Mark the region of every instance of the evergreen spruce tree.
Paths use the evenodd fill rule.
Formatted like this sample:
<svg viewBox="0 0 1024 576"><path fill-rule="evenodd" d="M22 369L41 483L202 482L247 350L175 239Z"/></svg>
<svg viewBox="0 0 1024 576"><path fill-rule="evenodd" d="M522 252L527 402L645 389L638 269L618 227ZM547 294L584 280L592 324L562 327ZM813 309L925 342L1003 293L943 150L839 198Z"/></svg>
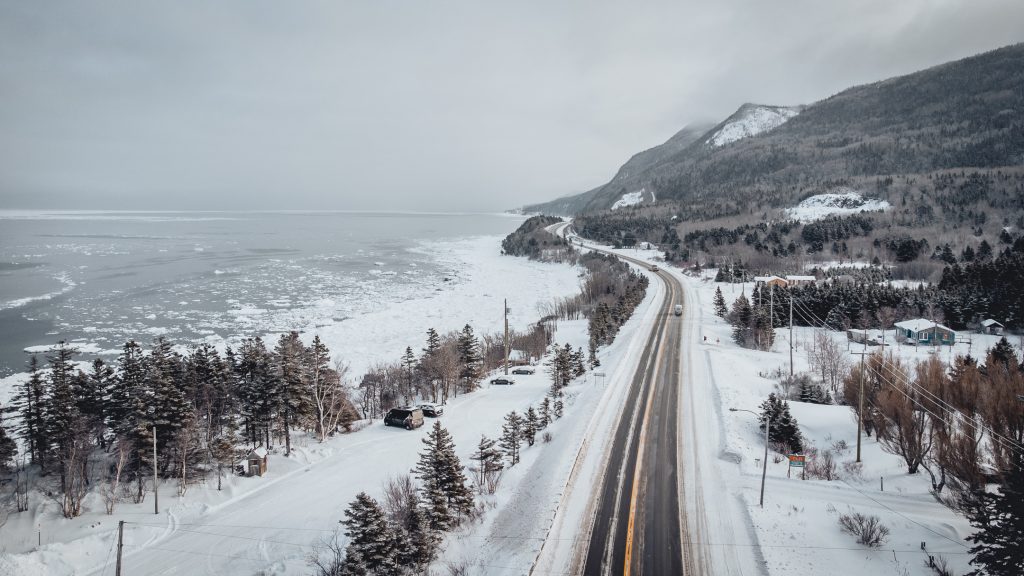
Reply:
<svg viewBox="0 0 1024 576"><path fill-rule="evenodd" d="M578 377L586 373L586 367L582 347L579 347L573 355L573 371L575 376Z"/></svg>
<svg viewBox="0 0 1024 576"><path fill-rule="evenodd" d="M531 405L527 411L523 424L522 435L528 446L533 446L535 442L535 438L539 425L538 415Z"/></svg>
<svg viewBox="0 0 1024 576"><path fill-rule="evenodd" d="M425 449L421 454L414 472L423 484L422 490L426 503L433 510L430 518L432 528L439 531L446 530L458 523L459 519L471 511L474 504L472 493L467 485L462 465L455 452L455 447L450 434L441 426L440 422L436 422L424 440Z"/></svg>
<svg viewBox="0 0 1024 576"><path fill-rule="evenodd" d="M730 315L730 320L733 327L733 340L740 346L747 347L751 337L751 323L753 316L753 311L745 295L741 293L734 303Z"/></svg>
<svg viewBox="0 0 1024 576"><path fill-rule="evenodd" d="M6 472L10 470L10 464L17 452L17 448L15 442L8 434L3 420L4 407L0 405L0 472Z"/></svg>
<svg viewBox="0 0 1024 576"><path fill-rule="evenodd" d="M601 366L600 361L597 355L597 351L598 347L596 339L592 336L588 341L588 361L591 368L595 368Z"/></svg>
<svg viewBox="0 0 1024 576"><path fill-rule="evenodd" d="M481 362L482 362L479 341L475 335L470 325L466 324L457 339L457 347L460 363L460 377L463 381L465 390L470 391L473 387L480 374Z"/></svg>
<svg viewBox="0 0 1024 576"><path fill-rule="evenodd" d="M192 404L189 400L186 389L183 364L180 355L174 352L169 342L162 337L158 337L145 361L146 373L146 384L149 406L152 410L152 419L150 424L157 427L157 440L160 449L174 444L183 425L193 417ZM165 451L158 449L162 455Z"/></svg>
<svg viewBox="0 0 1024 576"><path fill-rule="evenodd" d="M387 523L384 512L378 502L362 491L344 512L346 518L340 522L346 527L346 535L351 538L345 555L358 557L359 563L369 574L394 574L398 572L397 554L398 550L396 536Z"/></svg>
<svg viewBox="0 0 1024 576"><path fill-rule="evenodd" d="M723 295L719 287L716 287L715 295L713 300L715 313L718 317L725 318L728 314L728 309Z"/></svg>
<svg viewBox="0 0 1024 576"><path fill-rule="evenodd" d="M38 356L34 353L28 360L28 378L23 385L18 388L11 404L7 409L10 413L15 414L19 423L13 432L24 441L33 464L39 465L43 474L47 474L50 443L46 428L47 398L45 377L39 366Z"/></svg>
<svg viewBox="0 0 1024 576"><path fill-rule="evenodd" d="M760 427L763 431L767 421L770 416L770 427L768 435L770 441L786 446L788 450L794 453L802 452L802 439L796 419L791 415L788 403L773 393L761 404Z"/></svg>
<svg viewBox="0 0 1024 576"><path fill-rule="evenodd" d="M404 396L410 403L415 397L415 378L417 371L417 367L418 363L415 355L412 350L411 346L407 346L406 350L402 357L400 362L402 369L402 377L404 389Z"/></svg>
<svg viewBox="0 0 1024 576"><path fill-rule="evenodd" d="M106 441L105 437L107 416L107 398L111 392L114 378L114 370L101 359L95 359L88 374L80 374L76 381L76 390L78 409L85 419L87 427L101 447L106 447Z"/></svg>
<svg viewBox="0 0 1024 576"><path fill-rule="evenodd" d="M828 329L837 331L843 329L848 320L848 317L844 308L842 305L838 305L831 308L824 320L825 323Z"/></svg>
<svg viewBox="0 0 1024 576"><path fill-rule="evenodd" d="M519 462L520 448L520 444L522 440L522 434L523 422L521 417L514 410L505 416L505 422L503 425L499 445L505 453L509 460L509 465L513 466Z"/></svg>
<svg viewBox="0 0 1024 576"><path fill-rule="evenodd" d="M551 402L549 397L545 396L541 402L540 406L538 423L540 429L546 428L552 420L551 407Z"/></svg>
<svg viewBox="0 0 1024 576"><path fill-rule="evenodd" d="M398 561L401 567L415 567L422 571L437 557L437 550L440 539L438 533L431 529L429 517L426 512L419 504L419 500L416 496L410 503L410 511L404 527L404 546L400 546L398 553Z"/></svg>
<svg viewBox="0 0 1024 576"><path fill-rule="evenodd" d="M331 566L338 569L336 571L329 572L329 576L367 576L368 571L363 558L359 550L349 547L346 551L344 559L340 567Z"/></svg>
<svg viewBox="0 0 1024 576"><path fill-rule="evenodd" d="M261 445L270 446L270 426L273 420L273 414L280 401L279 388L279 381L274 374L272 358L260 338L250 338L243 341L237 356L237 362L235 368L236 392L240 400L240 412L243 419L245 439L254 447Z"/></svg>
<svg viewBox="0 0 1024 576"><path fill-rule="evenodd" d="M299 337L298 332L293 331L280 336L274 355L276 379L279 383L279 402L277 409L280 419L281 427L285 440L285 456L290 456L291 448L290 429L294 427L306 425L314 410L313 405L314 400L309 393L309 386L303 364L306 350Z"/></svg>
<svg viewBox="0 0 1024 576"><path fill-rule="evenodd" d="M76 471L69 470L68 466L72 461L77 433L81 431L81 417L76 400L73 384L74 371L73 360L78 351L61 340L55 347L51 348L48 357L50 368L50 381L46 401L47 409L45 430L52 444L55 458L59 465L58 470L61 475L61 493L64 493L69 474Z"/></svg>
<svg viewBox="0 0 1024 576"><path fill-rule="evenodd" d="M1008 341L1004 335L993 348L989 350L989 360L1001 363L1004 367L1007 366L1012 358L1016 359L1016 353L1013 346Z"/></svg>
<svg viewBox="0 0 1024 576"><path fill-rule="evenodd" d="M482 434L477 450L470 458L478 463L473 469L478 487L482 493L491 489L496 480L496 474L500 472L503 468L503 454L495 445L497 444L496 440L490 439Z"/></svg>
<svg viewBox="0 0 1024 576"><path fill-rule="evenodd" d="M554 405L554 414L555 418L560 418L563 416L563 412L564 408L562 400L560 398L555 400Z"/></svg>
<svg viewBox="0 0 1024 576"><path fill-rule="evenodd" d="M1006 476L996 492L978 491L968 498L967 517L977 531L966 539L975 545L969 550L974 556L969 562L978 568L970 574L977 576L1016 576L1024 573L1024 469L1018 468Z"/></svg>

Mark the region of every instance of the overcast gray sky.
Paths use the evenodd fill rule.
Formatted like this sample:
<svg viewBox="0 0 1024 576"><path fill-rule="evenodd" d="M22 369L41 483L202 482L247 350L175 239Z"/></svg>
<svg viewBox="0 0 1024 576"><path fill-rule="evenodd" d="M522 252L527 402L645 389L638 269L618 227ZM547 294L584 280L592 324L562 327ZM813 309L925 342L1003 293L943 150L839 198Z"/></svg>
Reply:
<svg viewBox="0 0 1024 576"><path fill-rule="evenodd" d="M742 103L793 104L814 102L852 85L881 79L1024 40L1024 3L1020 0L739 0L711 2L497 2L301 1L0 1L0 208L499 210L591 188L606 181L631 154L665 140L689 121L724 118Z"/></svg>

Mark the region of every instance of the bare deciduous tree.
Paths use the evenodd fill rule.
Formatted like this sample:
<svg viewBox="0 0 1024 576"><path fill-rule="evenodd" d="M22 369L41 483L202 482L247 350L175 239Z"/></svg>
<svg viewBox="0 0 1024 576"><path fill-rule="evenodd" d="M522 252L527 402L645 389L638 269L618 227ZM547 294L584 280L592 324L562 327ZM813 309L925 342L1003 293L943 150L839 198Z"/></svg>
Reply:
<svg viewBox="0 0 1024 576"><path fill-rule="evenodd" d="M904 367L898 360L887 363L886 372L877 374L885 386L878 392L875 402L877 413L875 424L878 438L884 450L902 457L907 465L908 474L916 474L932 446L931 421L929 416L922 407L922 394L911 383Z"/></svg>
<svg viewBox="0 0 1024 576"><path fill-rule="evenodd" d="M834 398L839 398L839 386L847 372L849 367L849 363L846 352L842 347L829 333L821 331L815 334L813 347L808 352L808 360L812 370L819 374L823 383L829 388Z"/></svg>
<svg viewBox="0 0 1024 576"><path fill-rule="evenodd" d="M106 512L109 515L113 514L116 505L120 500L120 480L125 467L131 456L132 446L130 441L120 435L116 440L114 446L114 459L110 469L110 477L107 485L101 490Z"/></svg>

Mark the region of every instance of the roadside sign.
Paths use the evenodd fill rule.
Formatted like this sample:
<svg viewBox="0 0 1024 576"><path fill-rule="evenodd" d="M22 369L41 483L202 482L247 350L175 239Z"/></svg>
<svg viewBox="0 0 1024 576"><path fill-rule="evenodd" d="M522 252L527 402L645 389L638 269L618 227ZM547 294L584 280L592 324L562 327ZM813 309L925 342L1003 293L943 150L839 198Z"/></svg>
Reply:
<svg viewBox="0 0 1024 576"><path fill-rule="evenodd" d="M791 467L797 467L804 468L805 464L806 457L803 455L792 454L788 455L789 463Z"/></svg>

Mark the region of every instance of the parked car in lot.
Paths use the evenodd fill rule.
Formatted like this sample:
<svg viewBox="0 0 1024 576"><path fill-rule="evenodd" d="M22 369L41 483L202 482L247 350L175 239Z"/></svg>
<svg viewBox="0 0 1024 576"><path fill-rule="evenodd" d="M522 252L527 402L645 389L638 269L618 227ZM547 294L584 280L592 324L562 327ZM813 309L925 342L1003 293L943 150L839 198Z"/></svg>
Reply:
<svg viewBox="0 0 1024 576"><path fill-rule="evenodd" d="M493 385L511 385L515 384L515 380L508 376L500 376L491 380L490 383Z"/></svg>
<svg viewBox="0 0 1024 576"><path fill-rule="evenodd" d="M394 408L389 411L384 419L385 426L390 426L405 427L408 431L419 427L424 424L424 415L422 410L418 407L405 407L403 408Z"/></svg>
<svg viewBox="0 0 1024 576"><path fill-rule="evenodd" d="M535 369L531 367L522 366L512 369L511 373L515 375L531 375L535 373Z"/></svg>
<svg viewBox="0 0 1024 576"><path fill-rule="evenodd" d="M418 406L422 411L424 416L436 418L444 414L444 408L442 405L438 405L431 403L425 403Z"/></svg>

